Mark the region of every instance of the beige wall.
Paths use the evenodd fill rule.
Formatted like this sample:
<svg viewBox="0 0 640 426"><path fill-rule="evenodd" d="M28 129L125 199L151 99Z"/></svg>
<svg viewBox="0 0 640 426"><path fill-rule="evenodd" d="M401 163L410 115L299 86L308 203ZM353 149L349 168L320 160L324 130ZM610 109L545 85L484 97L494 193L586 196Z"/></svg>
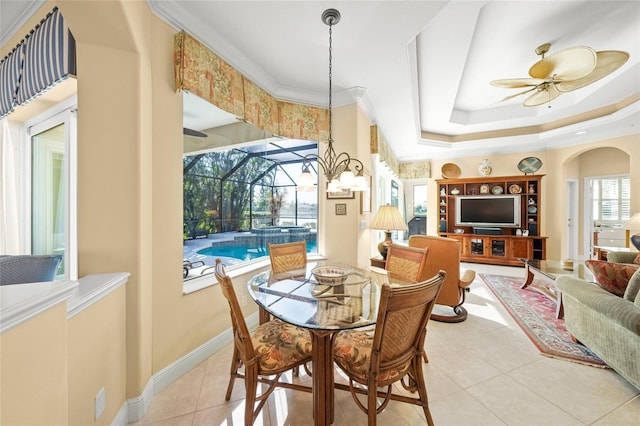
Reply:
<svg viewBox="0 0 640 426"><path fill-rule="evenodd" d="M68 424L68 396L67 392L69 363L67 357L66 303L60 303L28 322L0 334L0 425L61 425Z"/></svg>
<svg viewBox="0 0 640 426"><path fill-rule="evenodd" d="M360 215L360 194L356 192L353 199L326 200L326 192L320 190L319 201L319 237L323 244L319 244L319 250L330 259L338 259L342 262L364 266L369 265L369 248L362 242L363 255L359 257L360 245L351 244L347 242L359 241L363 234L359 226L361 218L366 220L365 216ZM371 155L369 154L370 124L366 117L355 103L347 106L333 108L333 130L334 148L336 153L347 152L364 163L365 167L371 170ZM336 203L343 203L347 205L347 215L339 216L335 215L335 207ZM321 142L320 146L323 150L327 144Z"/></svg>
<svg viewBox="0 0 640 426"><path fill-rule="evenodd" d="M126 399L126 287L122 286L87 309L82 311L68 320L68 352L69 374L68 384L69 416L68 425L109 425ZM94 423L95 397L104 386L107 404L101 417Z"/></svg>

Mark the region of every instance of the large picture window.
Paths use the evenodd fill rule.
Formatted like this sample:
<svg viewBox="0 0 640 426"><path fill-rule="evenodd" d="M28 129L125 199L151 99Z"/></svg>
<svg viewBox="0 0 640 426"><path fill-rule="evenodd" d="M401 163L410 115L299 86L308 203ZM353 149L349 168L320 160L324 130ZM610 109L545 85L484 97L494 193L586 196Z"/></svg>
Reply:
<svg viewBox="0 0 640 426"><path fill-rule="evenodd" d="M318 190L309 192L297 191L295 179L300 173L303 154L296 149L301 146L309 150L309 141L278 140L277 142L264 142L222 150L185 154L183 158L183 202L184 276L187 280L212 271L211 267L219 256L227 266L254 260L268 255L268 244L291 242L305 240L308 253L317 252ZM312 163L311 168L315 171L318 167Z"/></svg>

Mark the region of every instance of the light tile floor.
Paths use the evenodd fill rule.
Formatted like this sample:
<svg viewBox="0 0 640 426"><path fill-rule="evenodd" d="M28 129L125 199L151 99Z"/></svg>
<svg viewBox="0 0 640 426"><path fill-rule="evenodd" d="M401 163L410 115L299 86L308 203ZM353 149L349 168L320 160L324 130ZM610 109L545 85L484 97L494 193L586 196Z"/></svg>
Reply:
<svg viewBox="0 0 640 426"><path fill-rule="evenodd" d="M640 424L640 392L612 370L596 368L542 356L481 280L476 278L465 303L469 316L466 321L456 324L429 322L426 345L429 361L424 367L432 417L437 425L591 425L603 426ZM243 383L237 379L230 402L224 401L231 355L230 346L215 354L154 396L147 414L137 425L243 425ZM255 425L309 425L313 423L311 394L278 389L271 396ZM378 419L379 425L425 425L424 415L419 407L392 401ZM355 405L350 393L338 390L335 394L336 409L334 425L367 425L366 417ZM524 269L484 265L468 264L464 267L481 272L523 277ZM310 380L302 372L300 380Z"/></svg>

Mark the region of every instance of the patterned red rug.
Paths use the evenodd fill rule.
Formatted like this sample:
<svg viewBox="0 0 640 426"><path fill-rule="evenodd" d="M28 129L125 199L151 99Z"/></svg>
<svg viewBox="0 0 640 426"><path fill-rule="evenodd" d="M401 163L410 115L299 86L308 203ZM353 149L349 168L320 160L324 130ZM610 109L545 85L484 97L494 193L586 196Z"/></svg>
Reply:
<svg viewBox="0 0 640 426"><path fill-rule="evenodd" d="M525 289L520 288L523 282L523 278L487 274L479 273L479 277L483 280L534 344L544 356L567 360L596 367L607 368L606 364L588 348L581 344L573 342L564 325L564 319L555 319L556 303L538 292L530 288L539 284L535 281Z"/></svg>

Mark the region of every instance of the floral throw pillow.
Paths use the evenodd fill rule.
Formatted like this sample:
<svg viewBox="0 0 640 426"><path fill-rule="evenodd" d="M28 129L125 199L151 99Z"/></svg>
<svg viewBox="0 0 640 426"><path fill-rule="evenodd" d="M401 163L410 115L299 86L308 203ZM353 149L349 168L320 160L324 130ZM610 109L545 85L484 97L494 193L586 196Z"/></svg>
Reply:
<svg viewBox="0 0 640 426"><path fill-rule="evenodd" d="M593 274L597 284L604 289L618 296L622 297L624 294L628 283L631 277L639 267L637 265L616 263L599 260L588 260L584 263Z"/></svg>

